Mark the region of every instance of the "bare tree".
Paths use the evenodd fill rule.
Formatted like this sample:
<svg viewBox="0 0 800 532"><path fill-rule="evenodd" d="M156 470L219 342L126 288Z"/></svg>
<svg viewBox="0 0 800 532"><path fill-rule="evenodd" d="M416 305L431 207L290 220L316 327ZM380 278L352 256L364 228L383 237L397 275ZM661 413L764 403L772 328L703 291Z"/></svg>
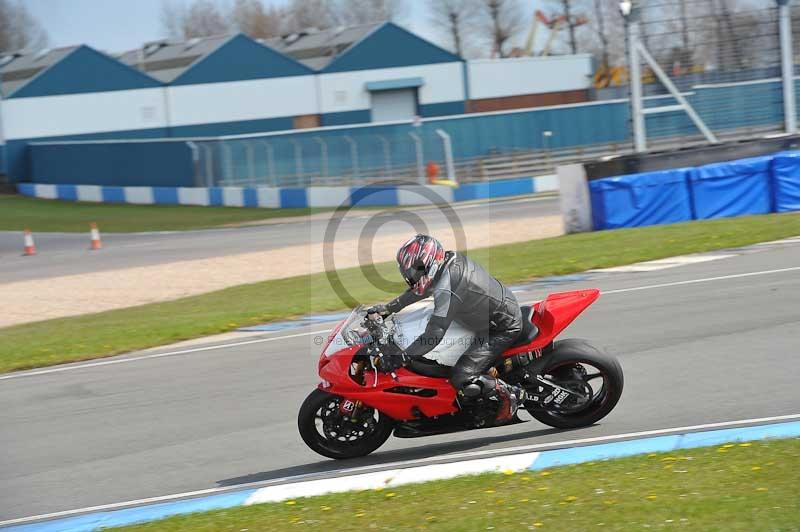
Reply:
<svg viewBox="0 0 800 532"><path fill-rule="evenodd" d="M236 0L231 9L230 17L232 25L238 30L255 39L263 38L269 38L281 35L283 27L282 22L286 14L282 8L272 6L266 9L260 0Z"/></svg>
<svg viewBox="0 0 800 532"><path fill-rule="evenodd" d="M169 2L162 3L162 25L171 37L182 39L187 39L224 34L231 30L225 16L212 0L195 0L187 7Z"/></svg>
<svg viewBox="0 0 800 532"><path fill-rule="evenodd" d="M0 0L0 51L35 50L45 48L48 43L48 37L46 32L36 20L30 14L22 3L8 0Z"/></svg>
<svg viewBox="0 0 800 532"><path fill-rule="evenodd" d="M310 28L326 29L336 26L338 23L335 17L330 0L291 0L286 8L287 29L291 31L298 31Z"/></svg>
<svg viewBox="0 0 800 532"><path fill-rule="evenodd" d="M458 56L465 57L468 44L464 39L469 27L475 23L476 9L476 3L472 0L433 0L431 7L431 21L450 41L452 48Z"/></svg>
<svg viewBox="0 0 800 532"><path fill-rule="evenodd" d="M610 66L609 41L609 36L606 32L605 12L602 0L593 0L594 6L594 17L596 21L596 32L601 48L601 64L606 67Z"/></svg>
<svg viewBox="0 0 800 532"><path fill-rule="evenodd" d="M480 26L483 34L487 36L491 47L493 57L507 57L509 53L509 41L523 28L525 21L521 14L520 3L516 0L479 0L479 5L483 22Z"/></svg>
<svg viewBox="0 0 800 532"><path fill-rule="evenodd" d="M334 18L339 25L348 26L389 21L396 21L401 18L404 12L405 4L400 0L331 0L330 5Z"/></svg>
<svg viewBox="0 0 800 532"><path fill-rule="evenodd" d="M593 54L601 65L612 66L622 66L625 62L625 38L624 21L619 11L619 0L592 0L591 5L585 3L582 8L588 13L592 13L587 18L586 30L576 32L577 48Z"/></svg>
<svg viewBox="0 0 800 532"><path fill-rule="evenodd" d="M564 28L567 30L566 37L566 42L569 53L575 54L578 53L582 43L585 39L581 34L587 31L589 19L588 13L598 10L596 5L600 0L593 2L590 0L549 0L556 12L550 13L552 19L560 19L559 28ZM618 1L615 1L615 5L618 5Z"/></svg>

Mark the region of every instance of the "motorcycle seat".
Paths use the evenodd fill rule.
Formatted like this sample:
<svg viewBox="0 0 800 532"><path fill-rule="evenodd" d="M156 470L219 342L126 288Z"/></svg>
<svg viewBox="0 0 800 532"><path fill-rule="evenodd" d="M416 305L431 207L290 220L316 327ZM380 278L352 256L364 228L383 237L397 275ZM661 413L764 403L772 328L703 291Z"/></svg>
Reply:
<svg viewBox="0 0 800 532"><path fill-rule="evenodd" d="M439 364L432 360L423 358L421 359L412 359L406 366L406 368L415 373L424 376L436 378L449 378L452 371L452 367Z"/></svg>
<svg viewBox="0 0 800 532"><path fill-rule="evenodd" d="M520 334L515 343L510 347L518 347L530 343L535 339L539 332L538 327L533 323L534 307L526 305L520 307L522 315L523 326Z"/></svg>

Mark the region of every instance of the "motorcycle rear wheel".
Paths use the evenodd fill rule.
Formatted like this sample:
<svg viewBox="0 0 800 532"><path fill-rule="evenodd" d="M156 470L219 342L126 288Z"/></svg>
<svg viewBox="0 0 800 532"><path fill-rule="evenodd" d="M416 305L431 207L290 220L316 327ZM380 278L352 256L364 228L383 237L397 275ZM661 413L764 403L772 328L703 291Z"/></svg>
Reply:
<svg viewBox="0 0 800 532"><path fill-rule="evenodd" d="M318 426L318 421L322 422L324 416L332 414L332 410L337 408L343 398L316 388L306 399L301 406L298 416L298 428L302 439L314 452L326 457L336 459L345 459L366 456L381 446L390 436L394 427L394 421L381 413L365 407L367 412L372 416L372 422L364 421L367 426L354 424L350 424L348 433L335 438L331 432L327 433Z"/></svg>
<svg viewBox="0 0 800 532"><path fill-rule="evenodd" d="M586 406L575 412L559 412L555 410L544 410L537 408L528 409L530 415L539 421L552 427L565 429L589 426L602 419L612 411L621 397L624 383L623 372L619 361L614 357L593 346L585 340L567 339L555 343L543 374L557 373L559 369L581 364L596 368L603 380L603 384Z"/></svg>

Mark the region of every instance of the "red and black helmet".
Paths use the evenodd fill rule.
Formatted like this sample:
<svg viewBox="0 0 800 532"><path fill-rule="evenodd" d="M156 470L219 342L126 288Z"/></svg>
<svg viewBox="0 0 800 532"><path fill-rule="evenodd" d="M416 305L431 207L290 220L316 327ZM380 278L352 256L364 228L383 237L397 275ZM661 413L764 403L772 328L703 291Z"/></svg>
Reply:
<svg viewBox="0 0 800 532"><path fill-rule="evenodd" d="M436 276L445 259L445 251L441 243L431 236L419 234L409 240L398 250L397 261L401 275L414 292L419 295L424 295Z"/></svg>

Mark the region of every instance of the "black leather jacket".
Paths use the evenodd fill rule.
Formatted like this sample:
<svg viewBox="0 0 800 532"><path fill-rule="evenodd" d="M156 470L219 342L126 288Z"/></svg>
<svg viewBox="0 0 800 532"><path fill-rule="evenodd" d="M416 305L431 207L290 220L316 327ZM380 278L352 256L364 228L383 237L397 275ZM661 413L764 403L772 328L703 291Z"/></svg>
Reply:
<svg viewBox="0 0 800 532"><path fill-rule="evenodd" d="M521 314L519 305L513 293L478 264L467 257L458 253L448 252L445 262L428 293L424 296L420 296L409 290L387 304L387 309L393 314L413 303L430 296L434 297L434 311L424 333L406 349L406 354L411 357L421 357L437 346L441 341L451 323L455 321L480 335L521 330Z"/></svg>

